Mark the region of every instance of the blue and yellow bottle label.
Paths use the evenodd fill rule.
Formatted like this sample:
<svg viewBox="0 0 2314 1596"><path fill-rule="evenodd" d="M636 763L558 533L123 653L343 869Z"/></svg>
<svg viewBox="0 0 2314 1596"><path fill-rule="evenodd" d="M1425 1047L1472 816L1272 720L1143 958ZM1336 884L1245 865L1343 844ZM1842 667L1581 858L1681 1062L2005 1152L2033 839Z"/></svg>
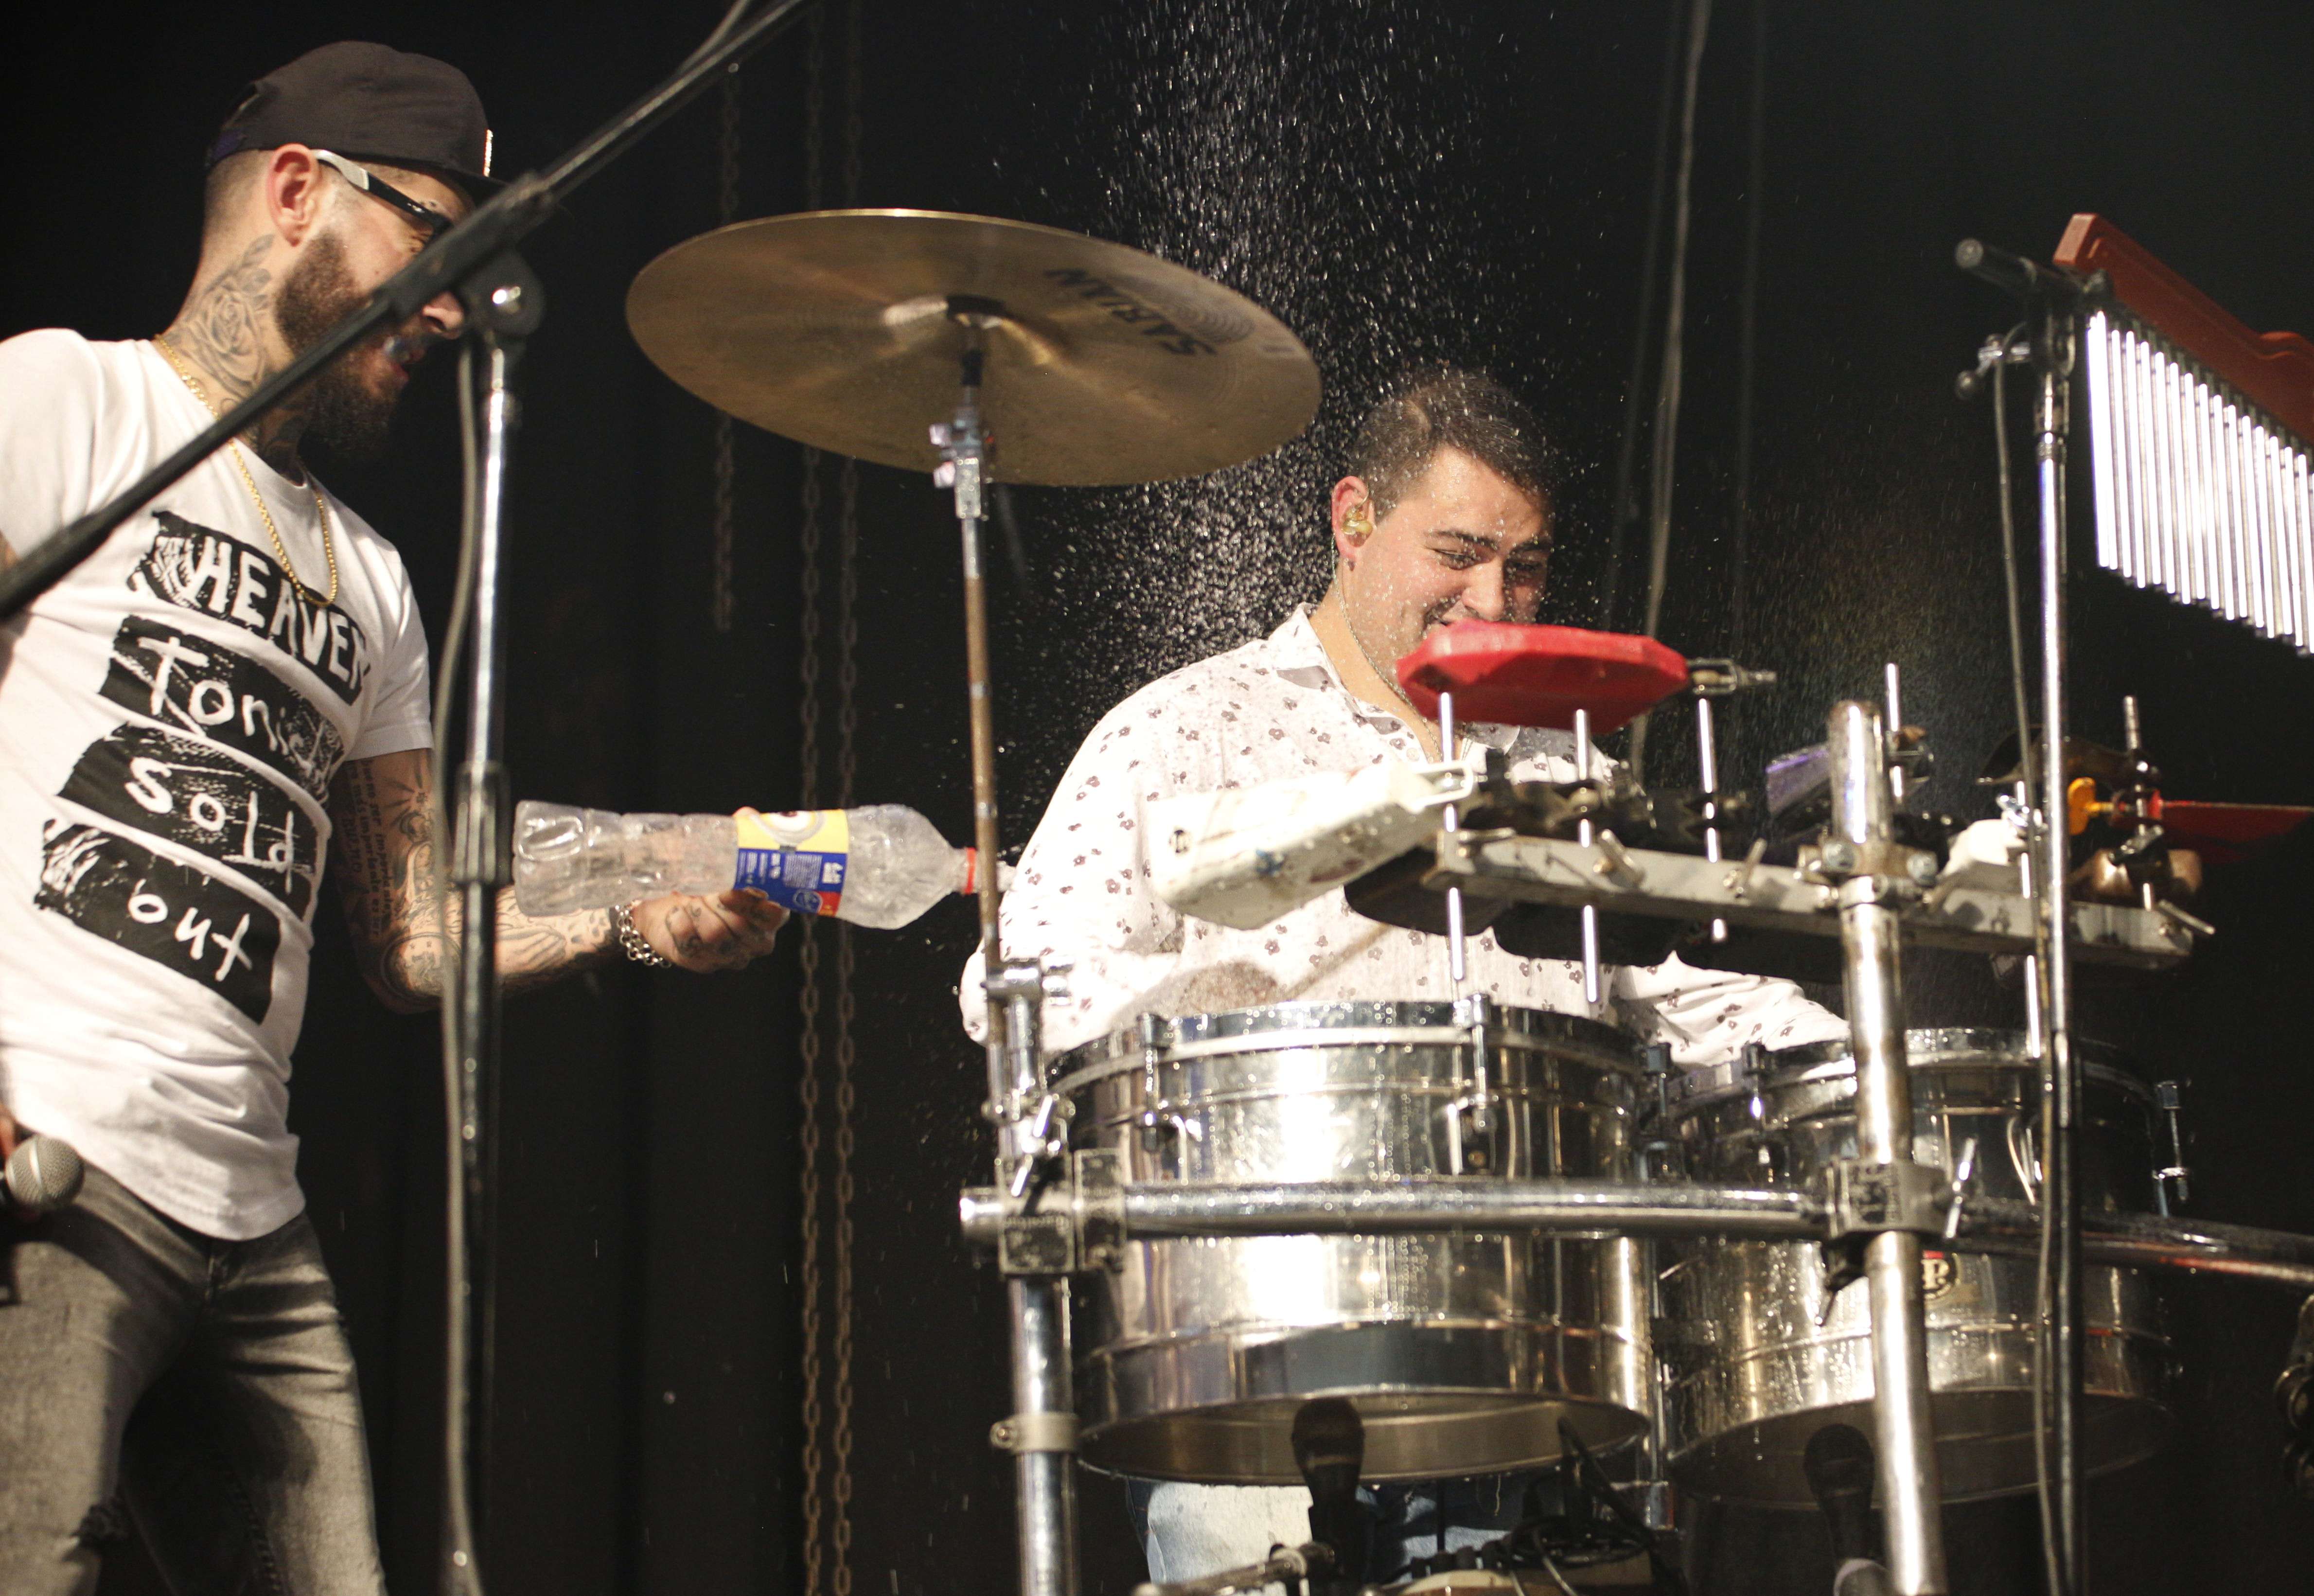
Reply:
<svg viewBox="0 0 2314 1596"><path fill-rule="evenodd" d="M744 810L735 816L737 845L736 887L761 890L774 903L793 912L817 915L834 914L839 904L848 868L849 824L844 810L762 813Z"/></svg>

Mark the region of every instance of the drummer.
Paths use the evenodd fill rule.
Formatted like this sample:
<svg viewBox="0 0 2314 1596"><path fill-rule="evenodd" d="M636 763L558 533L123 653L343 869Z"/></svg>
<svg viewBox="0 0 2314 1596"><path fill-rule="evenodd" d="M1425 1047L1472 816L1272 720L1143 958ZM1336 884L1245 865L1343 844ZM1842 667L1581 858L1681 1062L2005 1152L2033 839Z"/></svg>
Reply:
<svg viewBox="0 0 2314 1596"><path fill-rule="evenodd" d="M1002 923L1007 953L1073 958L1068 996L1047 1005L1045 1043L1057 1052L1130 1027L1146 1011L1174 1017L1303 1000L1444 1001L1453 996L1444 939L1362 918L1334 892L1250 932L1185 917L1153 896L1138 811L1144 802L1334 771L1439 758L1440 730L1400 693L1392 666L1434 629L1463 620L1533 623L1544 589L1554 531L1554 457L1533 415L1501 383L1476 372L1433 366L1402 377L1366 415L1328 503L1336 570L1317 606L1300 606L1269 636L1176 671L1137 691L1100 720L1076 755L1021 858ZM1776 1048L1845 1036L1845 1025L1783 981L1692 968L1680 962L1609 971L1598 1005L1586 1001L1579 964L1509 954L1483 931L1470 941L1465 987L1511 1004L1616 1022L1690 1066L1723 1061L1754 1042ZM1275 1543L1305 1539L1307 1493L1299 1489L1139 1484L1152 1578L1185 1579L1258 1560ZM1437 1507L1426 1486L1370 1489L1378 1517L1373 1574L1394 1575L1409 1544L1431 1547ZM1573 780L1577 774L1571 732L1470 724L1461 733L1504 751L1514 780ZM1458 1485L1446 1503L1450 1546L1492 1539L1516 1521L1520 1495L1499 1477ZM960 983L966 1025L977 1036L985 1020L978 954Z"/></svg>

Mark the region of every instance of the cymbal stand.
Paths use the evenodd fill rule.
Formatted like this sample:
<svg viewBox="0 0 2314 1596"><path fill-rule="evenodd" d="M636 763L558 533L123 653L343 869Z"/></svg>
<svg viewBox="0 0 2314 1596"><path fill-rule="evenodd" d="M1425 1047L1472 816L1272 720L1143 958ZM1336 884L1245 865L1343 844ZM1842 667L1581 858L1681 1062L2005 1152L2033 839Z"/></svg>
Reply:
<svg viewBox="0 0 2314 1596"><path fill-rule="evenodd" d="M983 530L989 443L978 403L985 370L985 334L1002 319L1002 306L993 302L958 295L949 299L948 314L963 331L958 405L950 420L930 430L945 460L933 481L953 493L962 554L975 828L987 1011L987 1114L997 1127L997 1178L1011 1198L1033 1211L1047 1175L1066 1152L1064 1107L1045 1083L1041 1036L1042 1002L1061 992L1061 968L1039 960L1005 961L1001 948L1001 858ZM1069 1340L1069 1260L1065 1253L1047 1268L1006 1266L1014 1411L996 1426L992 1439L1014 1455L1020 1596L1077 1596L1078 1578L1073 1459L1077 1443Z"/></svg>
<svg viewBox="0 0 2314 1596"><path fill-rule="evenodd" d="M1834 1168L1833 1239L1862 1239L1864 1276L1870 1300L1876 1451L1892 1579L1897 1596L1942 1596L1948 1589L1940 1521L1940 1472L1930 1415L1924 1297L1921 1268L1923 1234L1942 1232L1938 1209L1944 1177L1912 1160L1912 1115L1901 987L1901 904L1918 891L1894 833L1889 744L1878 710L1853 700L1834 706L1829 729L1833 810L1832 833L1849 866L1838 886L1847 1003L1855 1066L1858 1157Z"/></svg>

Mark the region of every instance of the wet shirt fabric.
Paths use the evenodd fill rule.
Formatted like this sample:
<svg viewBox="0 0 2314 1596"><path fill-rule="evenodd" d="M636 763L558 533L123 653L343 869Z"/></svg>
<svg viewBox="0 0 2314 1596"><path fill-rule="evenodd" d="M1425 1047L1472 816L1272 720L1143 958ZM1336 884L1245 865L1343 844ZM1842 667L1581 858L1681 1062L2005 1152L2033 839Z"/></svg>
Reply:
<svg viewBox="0 0 2314 1596"><path fill-rule="evenodd" d="M1382 924L1355 913L1338 889L1257 930L1241 930L1180 915L1152 894L1140 806L1157 799L1426 756L1415 735L1395 715L1355 699L1335 672L1303 608L1267 638L1181 669L1143 688L1102 719L1076 755L1022 856L1002 913L1007 956L1072 958L1068 997L1047 1003L1045 1045L1055 1053L1131 1027L1144 1011L1174 1017L1306 1000L1447 1001L1453 996L1445 939ZM1754 1041L1773 1048L1846 1036L1846 1025L1782 980L1696 969L1674 957L1653 968L1612 967L1603 975L1601 1003L1585 1001L1580 963L1510 955L1483 932L1469 940L1466 992L1485 992L1503 1003L1621 1023L1646 1041L1667 1043L1681 1064L1719 1063ZM1572 780L1576 774L1572 733L1476 724L1462 731L1503 751L1516 780ZM959 984L967 1029L985 1033L981 957L976 952Z"/></svg>
<svg viewBox="0 0 2314 1596"><path fill-rule="evenodd" d="M274 1230L303 1208L286 1113L290 1056L303 1017L315 900L330 836L325 798L341 762L431 745L425 640L408 578L393 548L332 497L340 592L327 604L328 569L314 498L240 448L309 597L291 585L230 452L211 455L0 631L0 1101L30 1127L61 1136L162 1213L213 1238L244 1240ZM0 342L0 533L18 552L108 500L206 426L211 417L149 342L98 343L49 330Z"/></svg>

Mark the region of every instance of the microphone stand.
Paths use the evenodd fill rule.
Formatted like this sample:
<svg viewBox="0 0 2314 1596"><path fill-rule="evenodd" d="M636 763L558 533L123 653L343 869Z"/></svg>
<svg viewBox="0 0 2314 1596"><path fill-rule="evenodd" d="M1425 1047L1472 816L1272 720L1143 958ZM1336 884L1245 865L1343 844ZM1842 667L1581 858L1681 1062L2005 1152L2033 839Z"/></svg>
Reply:
<svg viewBox="0 0 2314 1596"><path fill-rule="evenodd" d="M2065 757L2067 620L2065 476L2070 428L2069 402L2081 305L2107 291L2104 273L2080 278L1969 239L1955 248L1956 265L2025 303L2030 333L2028 361L2038 379L2035 414L2042 714L2038 770L2040 816L2032 877L2038 904L2036 970L2042 1020L2042 1080L2046 1125L2042 1198L2054 1265L2037 1380L2053 1392L2048 1438L2051 1462L2043 1477L2045 1546L2053 1548L2052 1596L2072 1596L2082 1589L2086 1548L2081 1442L2085 1371L2077 1130L2081 1110L2072 1032L2072 990Z"/></svg>

